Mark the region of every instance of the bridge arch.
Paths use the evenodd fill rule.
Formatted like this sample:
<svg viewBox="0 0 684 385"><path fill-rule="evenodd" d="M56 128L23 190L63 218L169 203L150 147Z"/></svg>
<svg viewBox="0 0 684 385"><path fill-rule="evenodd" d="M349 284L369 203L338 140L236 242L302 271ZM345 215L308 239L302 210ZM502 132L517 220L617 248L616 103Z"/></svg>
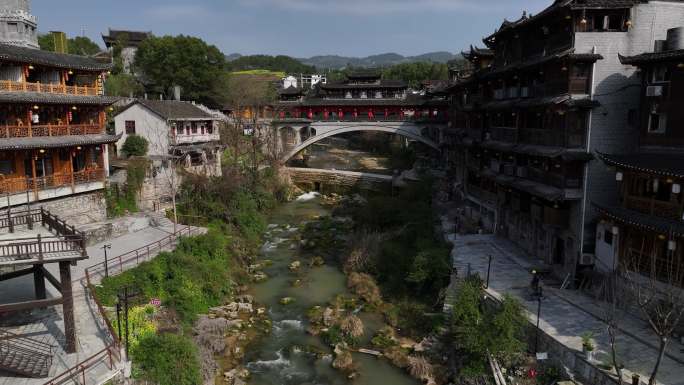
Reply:
<svg viewBox="0 0 684 385"><path fill-rule="evenodd" d="M340 126L325 130L321 129L321 133L312 135L293 148L288 148L282 158L282 162L285 163L298 153L315 143L329 137L345 133L354 132L372 131L377 132L382 132L400 135L420 142L436 150L440 150L438 144L429 138L422 136L419 130L415 130L410 127L379 125L366 125ZM311 130L316 130L312 126Z"/></svg>

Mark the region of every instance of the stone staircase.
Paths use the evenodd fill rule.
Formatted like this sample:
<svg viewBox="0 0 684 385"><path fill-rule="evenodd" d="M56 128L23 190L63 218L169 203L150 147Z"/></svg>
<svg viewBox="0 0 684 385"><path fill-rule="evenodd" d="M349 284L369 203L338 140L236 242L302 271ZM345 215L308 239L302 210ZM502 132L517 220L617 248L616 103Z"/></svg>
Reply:
<svg viewBox="0 0 684 385"><path fill-rule="evenodd" d="M164 211L154 211L156 212L151 212L147 214L150 220L150 225L153 227L168 229L173 229L174 225L173 221L167 218Z"/></svg>
<svg viewBox="0 0 684 385"><path fill-rule="evenodd" d="M43 378L48 377L52 365L53 353L53 346L30 338L11 333L0 328L0 371L10 372L21 376L35 378Z"/></svg>

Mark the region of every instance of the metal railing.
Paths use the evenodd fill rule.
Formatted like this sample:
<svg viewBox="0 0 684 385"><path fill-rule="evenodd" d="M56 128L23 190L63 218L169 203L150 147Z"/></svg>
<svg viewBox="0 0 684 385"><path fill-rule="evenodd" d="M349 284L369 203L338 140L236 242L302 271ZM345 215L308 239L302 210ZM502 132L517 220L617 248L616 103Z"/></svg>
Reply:
<svg viewBox="0 0 684 385"><path fill-rule="evenodd" d="M54 345L43 342L27 337L9 332L9 331L0 328L0 355L6 354L17 353L36 359L44 359L48 368L51 366L53 358L53 353ZM9 370L16 369L21 369L8 366L5 368Z"/></svg>
<svg viewBox="0 0 684 385"><path fill-rule="evenodd" d="M10 91L33 92L52 93L87 96L95 96L99 95L99 88L95 86L79 85L69 86L69 85L46 83L20 82L8 80L0 80L0 91Z"/></svg>
<svg viewBox="0 0 684 385"><path fill-rule="evenodd" d="M109 369L113 371L115 362L121 361L121 343L104 306L97 296L95 291L94 286L102 277L105 270L105 261L85 268L85 275L88 294L95 303L98 311L98 321L103 324L106 338L110 341L103 349L56 376L43 385L59 385L71 380L81 380L82 384L86 385L86 374L87 370L103 362L109 362ZM189 236L199 234L198 228L185 227L180 230L158 241L120 255L107 261L107 270L113 275L119 274L128 269L136 266L140 263L151 259L158 252L169 246L174 245L181 236Z"/></svg>

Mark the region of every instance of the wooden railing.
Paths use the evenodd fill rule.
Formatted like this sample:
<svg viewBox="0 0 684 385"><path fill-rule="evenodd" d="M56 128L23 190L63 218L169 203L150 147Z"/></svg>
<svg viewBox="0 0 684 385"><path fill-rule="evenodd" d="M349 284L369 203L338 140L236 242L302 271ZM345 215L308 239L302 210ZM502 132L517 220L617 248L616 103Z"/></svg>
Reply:
<svg viewBox="0 0 684 385"><path fill-rule="evenodd" d="M678 205L670 202L657 200L652 198L629 196L629 195L625 197L625 204L626 208L646 214L652 215L663 218L679 220L681 217L681 211Z"/></svg>
<svg viewBox="0 0 684 385"><path fill-rule="evenodd" d="M103 127L97 124L84 124L62 125L56 125L48 124L46 125L32 125L12 126L10 125L0 126L0 138L16 138L35 137L58 136L81 135L100 134L104 132Z"/></svg>
<svg viewBox="0 0 684 385"><path fill-rule="evenodd" d="M16 238L0 241L0 258L10 259L34 259L43 260L45 253L72 252L77 252L82 255L86 256L85 235L72 226L41 207L40 209L25 210L13 212L8 212L0 218L0 229L7 228L12 232L16 226L25 225L32 229L33 223L40 223L58 236L54 237L44 237L40 235L28 238Z"/></svg>
<svg viewBox="0 0 684 385"><path fill-rule="evenodd" d="M96 169L86 170L69 174L55 174L43 177L35 178L17 178L0 180L0 194L14 194L29 191L38 191L53 188L72 186L78 184L89 183L99 181L104 181L105 173L105 169L100 168Z"/></svg>
<svg viewBox="0 0 684 385"><path fill-rule="evenodd" d="M49 93L55 93L72 95L95 96L99 95L99 90L97 86L77 85L71 86L67 85L47 83L43 84L44 83L19 82L7 80L0 80L0 91L34 92Z"/></svg>

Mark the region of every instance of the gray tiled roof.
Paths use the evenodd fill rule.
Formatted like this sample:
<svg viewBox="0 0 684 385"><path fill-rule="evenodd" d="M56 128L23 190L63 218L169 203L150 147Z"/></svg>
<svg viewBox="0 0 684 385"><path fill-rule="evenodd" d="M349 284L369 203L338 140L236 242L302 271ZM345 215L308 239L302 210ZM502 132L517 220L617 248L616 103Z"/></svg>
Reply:
<svg viewBox="0 0 684 385"><path fill-rule="evenodd" d="M150 100L140 99L133 103L134 104L139 103L163 118L169 120L188 120L199 119L213 120L217 119L190 102L170 100Z"/></svg>
<svg viewBox="0 0 684 385"><path fill-rule="evenodd" d="M9 138L0 140L0 150L16 150L42 148L55 148L72 146L96 144L113 143L120 139L121 135L96 134L98 135L79 135L63 136L41 137Z"/></svg>
<svg viewBox="0 0 684 385"><path fill-rule="evenodd" d="M21 63L42 65L57 68L99 72L106 71L112 68L111 63L104 63L88 57L68 54L64 54L48 51L23 47L0 43L0 60Z"/></svg>
<svg viewBox="0 0 684 385"><path fill-rule="evenodd" d="M393 89L400 88L407 88L408 86L406 82L399 80L388 80L383 79L376 84L350 84L346 82L330 82L326 84L321 84L319 88L324 89L370 89L393 88Z"/></svg>
<svg viewBox="0 0 684 385"><path fill-rule="evenodd" d="M632 56L626 56L618 55L620 60L622 64L636 65L653 62L659 62L680 60L684 60L684 49L680 50L675 50L659 52L647 53L643 53L638 55Z"/></svg>
<svg viewBox="0 0 684 385"><path fill-rule="evenodd" d="M102 105L108 105L115 102L119 99L115 97L99 96L87 96L52 93L28 92L8 92L0 91L0 102L13 103L32 103L55 104L79 104Z"/></svg>
<svg viewBox="0 0 684 385"><path fill-rule="evenodd" d="M633 226L649 230L667 234L671 232L676 236L684 236L684 223L676 220L649 215L619 206L604 204L594 203L593 204L594 208L601 213L617 221Z"/></svg>
<svg viewBox="0 0 684 385"><path fill-rule="evenodd" d="M623 155L612 155L601 153L597 154L606 164L631 170L656 174L668 177L677 177L684 178L684 154L646 153Z"/></svg>

